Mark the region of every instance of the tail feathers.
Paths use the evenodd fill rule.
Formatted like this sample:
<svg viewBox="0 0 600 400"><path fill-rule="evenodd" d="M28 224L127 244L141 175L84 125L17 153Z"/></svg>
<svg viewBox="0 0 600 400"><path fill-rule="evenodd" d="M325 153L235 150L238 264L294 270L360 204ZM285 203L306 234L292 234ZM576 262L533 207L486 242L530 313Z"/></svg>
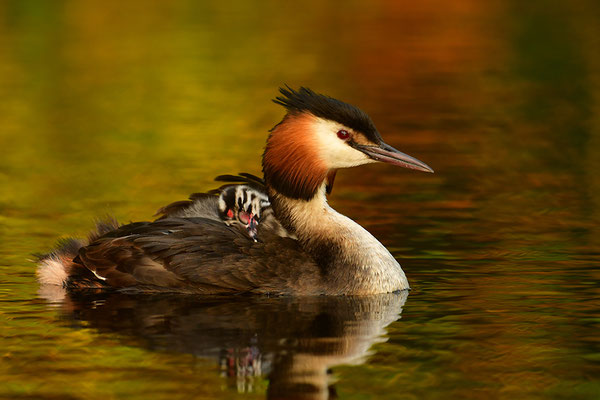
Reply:
<svg viewBox="0 0 600 400"><path fill-rule="evenodd" d="M48 254L38 256L37 265L37 278L41 285L55 285L63 287L72 286L73 282L70 282L70 278L77 280L82 277L81 281L86 281L84 286L97 287L105 284L95 277L93 273L83 266L75 261L81 248L96 240L100 237L118 228L119 226L118 222L112 218L96 222L96 229L89 233L88 240L83 240L74 238L60 239L55 250Z"/></svg>
<svg viewBox="0 0 600 400"><path fill-rule="evenodd" d="M69 276L69 272L73 266L73 259L77 256L79 249L87 244L83 241L73 238L69 238L59 241L57 248L50 253L39 257L38 262L37 276L40 284L49 285L56 285L65 287Z"/></svg>

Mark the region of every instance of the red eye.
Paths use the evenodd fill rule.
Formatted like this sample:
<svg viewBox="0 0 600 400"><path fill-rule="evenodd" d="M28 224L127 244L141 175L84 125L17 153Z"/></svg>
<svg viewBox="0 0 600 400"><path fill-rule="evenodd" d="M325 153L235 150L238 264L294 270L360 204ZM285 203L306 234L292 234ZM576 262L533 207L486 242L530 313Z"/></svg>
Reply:
<svg viewBox="0 0 600 400"><path fill-rule="evenodd" d="M338 138L344 140L348 139L349 135L348 131L344 130L339 130L337 133Z"/></svg>

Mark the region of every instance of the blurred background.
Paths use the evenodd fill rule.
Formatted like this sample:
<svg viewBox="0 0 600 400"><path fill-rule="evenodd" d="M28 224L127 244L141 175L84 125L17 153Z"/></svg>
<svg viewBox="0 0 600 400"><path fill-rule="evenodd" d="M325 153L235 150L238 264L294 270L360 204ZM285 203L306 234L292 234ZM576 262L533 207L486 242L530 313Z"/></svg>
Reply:
<svg viewBox="0 0 600 400"><path fill-rule="evenodd" d="M270 102L281 85L305 86L356 105L367 111L388 143L434 167L434 176L377 164L338 173L330 204L367 228L391 250L403 266L413 288L400 320L388 326L387 343L375 345L374 355L361 365L336 368L337 390L345 398L596 398L600 393L600 284L600 5L596 0L552 1L333 1L277 2L168 1L2 0L0 6L0 322L1 349L0 394L12 398L106 398L148 396L141 388L152 375L154 396L223 398L263 396L265 383L242 395L210 368L198 368L191 355L155 352L85 327L71 327L38 295L31 253L48 251L59 237L85 235L96 218L111 214L121 221L149 220L160 206L214 187L213 176L244 171L260 175L260 159L268 130L282 118L284 109Z"/></svg>

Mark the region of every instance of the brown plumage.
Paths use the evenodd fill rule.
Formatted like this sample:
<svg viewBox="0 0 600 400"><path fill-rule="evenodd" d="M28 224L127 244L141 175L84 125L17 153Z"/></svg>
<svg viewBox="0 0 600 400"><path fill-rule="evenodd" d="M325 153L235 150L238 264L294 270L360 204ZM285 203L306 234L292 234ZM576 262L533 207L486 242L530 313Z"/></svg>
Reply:
<svg viewBox="0 0 600 400"><path fill-rule="evenodd" d="M389 292L408 288L406 277L394 257L369 233L353 221L331 209L325 197L331 190L337 170L378 161L431 172L427 165L394 149L383 142L373 123L365 113L353 106L303 88L297 91L283 88L276 102L285 106L289 113L270 132L263 157L264 179L248 174L218 176L217 180L226 183L218 189L191 195L189 200L175 202L160 209L157 221L135 223L119 226L114 223L100 226L87 242L74 240L39 260L38 274L42 283L59 285L75 291L89 288L144 292L179 292L209 294L244 293L307 295L357 295Z"/></svg>
<svg viewBox="0 0 600 400"><path fill-rule="evenodd" d="M75 262L103 277L107 285L117 288L135 287L137 291L170 291L217 294L243 292L284 294L293 292L290 284L301 285L306 293L319 293L317 282L305 273L311 270L317 272L315 264L310 257L298 248L297 241L288 238L264 236L266 240L258 243L251 242L244 231L235 227L228 227L219 222L202 218L167 218L151 223L137 223L123 226L80 250ZM264 265L268 259L270 266Z"/></svg>
<svg viewBox="0 0 600 400"><path fill-rule="evenodd" d="M265 180L277 186L280 192L289 197L308 200L313 197L329 172L326 163L315 156L318 152L318 142L302 133L311 129L316 117L311 114L290 114L285 117L283 121L274 128L269 136L263 157L263 171L265 175Z"/></svg>

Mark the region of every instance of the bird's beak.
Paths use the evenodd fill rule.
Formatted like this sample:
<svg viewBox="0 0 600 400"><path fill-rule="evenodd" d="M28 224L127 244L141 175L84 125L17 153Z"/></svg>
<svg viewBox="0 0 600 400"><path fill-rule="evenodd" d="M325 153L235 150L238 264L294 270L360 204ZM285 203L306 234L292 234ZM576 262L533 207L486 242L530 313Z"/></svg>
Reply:
<svg viewBox="0 0 600 400"><path fill-rule="evenodd" d="M372 159L378 161L411 169L433 173L433 169L423 162L400 151L382 142L380 145L361 145L357 144L353 146L358 150L364 153Z"/></svg>

